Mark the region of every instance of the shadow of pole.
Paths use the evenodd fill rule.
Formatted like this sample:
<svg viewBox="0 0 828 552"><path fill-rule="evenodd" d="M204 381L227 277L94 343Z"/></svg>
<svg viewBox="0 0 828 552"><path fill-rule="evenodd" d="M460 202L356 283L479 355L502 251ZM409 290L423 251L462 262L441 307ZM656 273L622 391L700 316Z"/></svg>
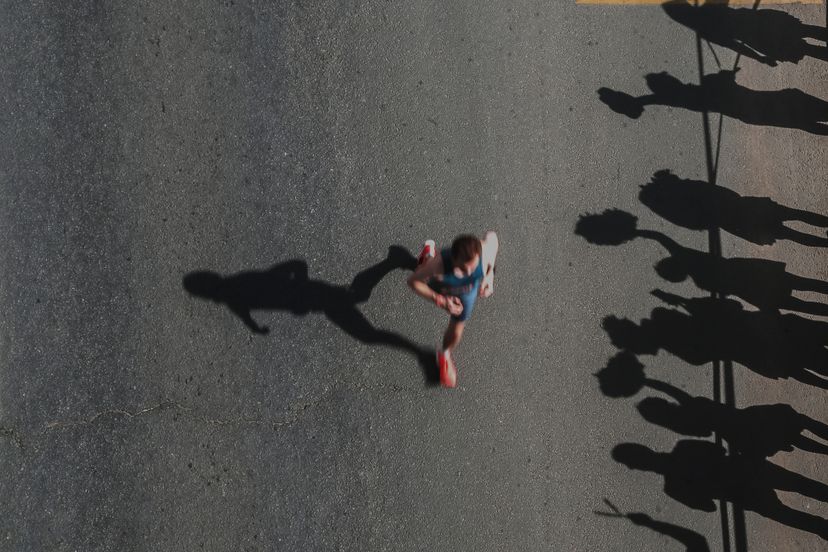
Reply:
<svg viewBox="0 0 828 552"><path fill-rule="evenodd" d="M722 394L724 394L724 405L735 408L735 386L732 360L713 360L713 392L715 402L722 402ZM714 154L711 133L710 114L706 107L702 111L706 165L709 184L718 186L717 178L721 147L724 115L719 114L715 155ZM744 509L735 502L732 506L733 514L733 539L736 552L748 552ZM730 552L730 536L727 501L721 500L719 509L722 528L722 539L724 552ZM717 258L722 258L721 238L719 226L708 227L708 243L710 254ZM705 71L701 36L697 30L695 33L698 65L699 83L703 82ZM741 57L741 53L737 53L732 70L737 70ZM716 445L722 446L722 436L717 432L715 437ZM755 0L752 10L757 10L762 0ZM715 299L722 299L721 294L714 292L710 295ZM695 6L699 8L699 0L695 0Z"/></svg>

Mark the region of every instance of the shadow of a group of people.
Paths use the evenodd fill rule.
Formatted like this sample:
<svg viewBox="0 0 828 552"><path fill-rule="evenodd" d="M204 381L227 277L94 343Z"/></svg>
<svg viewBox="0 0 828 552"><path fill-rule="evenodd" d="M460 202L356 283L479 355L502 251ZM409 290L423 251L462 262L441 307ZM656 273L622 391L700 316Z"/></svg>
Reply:
<svg viewBox="0 0 828 552"><path fill-rule="evenodd" d="M828 519L782 502L776 491L791 492L816 501L828 502L828 485L784 468L769 458L778 453L798 450L810 454L828 455L828 425L797 411L790 404L760 404L738 409L732 402L692 395L663 380L647 376L643 360L664 351L705 376L707 366L738 365L771 380L791 379L820 391L828 388L828 313L828 282L790 272L785 263L761 258L725 257L718 250L702 251L686 246L664 232L639 227L636 216L616 208L580 216L574 231L594 245L611 246L656 243L665 253L653 268L666 285L690 281L704 295L688 297L660 289L649 292L663 304L638 322L614 315L606 316L601 324L618 353L596 374L603 394L610 398L632 397L647 390L649 395L637 402L637 411L646 421L681 436L671 451L658 451L639 443L620 443L612 451L612 459L626 467L660 475L665 495L694 510L712 512L727 503L828 540ZM662 169L639 189L639 202L650 211L675 226L694 231L724 232L762 247L784 240L806 247L828 248L828 216L786 206L765 197L746 197L713 182L685 179ZM702 76L700 85L684 83L665 72L644 77L652 94L636 97L607 88L598 89L599 99L614 111L637 119L648 105L664 105L732 117L750 124L793 128L828 136L828 102L798 90L754 91L737 83L735 68ZM828 62L827 29L805 24L783 11L763 9L734 9L725 3L693 5L686 1L672 0L661 5L668 17L694 31L699 39L773 67L782 62L798 63L807 56ZM693 530L638 512L623 515L613 507L614 513L595 513L623 518L677 540L691 552L709 551L706 538ZM736 537L736 552L747 552L746 540Z"/></svg>
<svg viewBox="0 0 828 552"><path fill-rule="evenodd" d="M793 297L796 290L828 294L828 283L788 273L785 263L760 259L723 257L685 247L664 233L640 228L633 214L610 208L600 214L582 215L574 231L593 244L618 246L637 240L651 240L663 247L668 256L654 264L656 272L669 283L688 279L712 296L686 297L658 289L650 293L664 303L639 322L611 315L603 318L602 326L619 352L598 374L602 391L609 397L629 397L646 387L667 397L647 397L637 405L640 415L650 422L684 436L702 438L718 435L728 444L730 452L710 441L681 440L670 453L660 453L638 444L626 443L614 448L613 459L631 468L656 472L665 478L665 494L694 509L714 511L714 500L730 502L774 520L828 538L828 520L784 505L777 497L775 490L792 491L821 501L828 501L828 486L782 468L766 459L776 453L796 449L828 455L828 426L795 411L789 404L758 405L740 409L702 397L694 397L666 382L646 377L640 358L664 351L697 368L719 361L730 361L772 380L790 378L820 389L828 389L828 323L798 314L828 315L828 307L823 301L807 301ZM821 245L828 217L783 206L766 199L745 197L704 183L681 180L666 171L658 171L640 193L641 202L674 224L691 229L717 227L725 230L733 220L740 235L757 243L770 243L777 239L789 239L806 245ZM817 228L813 234L789 231L783 223L789 220L807 221ZM762 205L754 218L749 216L751 205ZM755 309L727 296L740 298Z"/></svg>
<svg viewBox="0 0 828 552"><path fill-rule="evenodd" d="M439 381L432 351L395 332L375 327L357 307L368 300L373 290L381 280L394 270L413 270L416 266L416 258L403 246L391 246L385 259L359 272L349 286L339 286L324 281L309 278L307 263L303 260L290 260L275 265L265 270L252 270L224 276L212 271L197 271L187 274L183 279L183 288L193 296L212 301L225 306L255 334L269 334L269 328L253 319L252 311L286 311L298 317L319 312L348 335L364 344L389 347L407 352L418 360L428 385Z"/></svg>
<svg viewBox="0 0 828 552"><path fill-rule="evenodd" d="M790 405L782 404L750 406L742 409L723 404L706 397L693 396L665 381L647 377L643 365L635 355L628 351L622 351L613 357L599 374L599 380L602 391L606 396L614 398L634 396L646 387L668 397L647 397L638 403L637 410L645 420L684 436L707 438L719 434L735 452L753 457L769 457L781 451L789 452L796 449L828 455L828 444L803 434L806 430L822 440L828 440L828 425L796 412Z"/></svg>
<svg viewBox="0 0 828 552"><path fill-rule="evenodd" d="M613 459L631 468L657 472L665 478L665 494L692 508L713 512L714 499L730 502L780 522L828 538L828 520L786 506L777 498L775 490L789 491L828 502L828 486L779 467L766 459L777 452L797 449L820 454L828 454L828 426L783 404L760 405L739 409L702 397L693 397L666 382L647 378L640 358L664 351L697 368L719 361L731 361L770 379L791 378L823 390L828 388L828 323L793 312L828 316L828 306L822 301L806 301L792 296L796 290L828 294L828 283L788 273L785 263L760 259L723 257L686 247L663 233L639 228L635 216L615 208L599 214L580 216L574 232L594 244L618 246L637 240L651 240L663 247L668 256L654 264L656 272L669 283L688 279L712 296L685 297L657 289L650 292L665 304L637 323L617 316L606 316L601 324L619 353L598 374L602 391L609 397L630 397L646 387L667 397L647 397L637 405L642 418L684 436L702 438L717 435L729 444L730 454L713 442L688 440L679 442L671 453L658 453L642 445L627 443L614 448ZM699 182L681 180L667 171L658 171L639 193L640 201L673 224L695 230L714 227L731 230L755 243L771 243L777 239L789 239L802 244L823 246L828 217L783 206L768 199L747 197ZM805 221L815 226L815 233L793 232L782 223L791 220ZM727 296L738 297L755 309Z"/></svg>
<svg viewBox="0 0 828 552"><path fill-rule="evenodd" d="M667 72L651 73L644 77L651 94L636 97L626 93L603 87L598 90L599 98L614 111L634 119L641 117L646 106L659 105L681 108L693 111L718 113L754 125L793 128L820 135L828 135L828 102L797 89L789 88L778 90L754 90L737 83L737 68L704 75L699 84L685 83ZM797 63L807 56L828 62L827 30L822 27L807 25L783 11L766 9L733 8L720 4L704 4L697 7L684 0L676 0L664 3L663 8L670 18L696 32L700 38L771 66L781 62ZM806 39L818 40L823 44L812 44Z"/></svg>
<svg viewBox="0 0 828 552"><path fill-rule="evenodd" d="M685 0L670 0L662 4L662 8L671 19L698 33L700 38L770 66L775 66L780 62L798 63L808 56L828 62L828 51L824 46L808 43L807 38L825 42L828 33L824 27L806 24L784 11L769 9L732 8L724 3L706 3L696 6Z"/></svg>

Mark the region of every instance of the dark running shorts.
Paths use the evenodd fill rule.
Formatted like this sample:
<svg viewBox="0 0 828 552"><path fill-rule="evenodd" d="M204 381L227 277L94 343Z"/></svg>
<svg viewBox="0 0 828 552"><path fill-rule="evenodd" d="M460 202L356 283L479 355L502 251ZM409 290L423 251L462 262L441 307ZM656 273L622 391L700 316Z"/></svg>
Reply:
<svg viewBox="0 0 828 552"><path fill-rule="evenodd" d="M452 315L450 316L452 320L464 322L470 318L476 302L482 282L479 281L469 292L462 294L452 294L448 293L445 295L452 295L459 298L463 306L463 310L458 316ZM439 280L431 280L428 284L431 289L438 293L445 293L442 284Z"/></svg>

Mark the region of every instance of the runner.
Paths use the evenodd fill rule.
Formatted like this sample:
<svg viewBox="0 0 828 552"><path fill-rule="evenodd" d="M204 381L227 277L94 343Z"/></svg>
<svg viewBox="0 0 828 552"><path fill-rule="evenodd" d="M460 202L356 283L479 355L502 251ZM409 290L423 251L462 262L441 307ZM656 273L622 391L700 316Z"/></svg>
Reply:
<svg viewBox="0 0 828 552"><path fill-rule="evenodd" d="M453 242L451 247L442 249L437 256L434 241L428 240L418 258L418 267L408 280L408 285L420 296L435 303L439 307L449 312L451 316L448 327L444 335L441 349L437 351L437 361L441 385L453 388L456 384L456 369L451 355L463 335L465 323L471 315L478 296L489 297L493 292L494 267L499 245L496 232L488 231L482 240L472 235L460 235Z"/></svg>

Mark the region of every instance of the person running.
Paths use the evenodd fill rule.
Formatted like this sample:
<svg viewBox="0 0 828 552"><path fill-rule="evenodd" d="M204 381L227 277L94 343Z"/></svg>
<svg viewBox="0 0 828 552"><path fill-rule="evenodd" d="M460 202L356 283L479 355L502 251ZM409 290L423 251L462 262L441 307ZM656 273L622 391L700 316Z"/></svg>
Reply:
<svg viewBox="0 0 828 552"><path fill-rule="evenodd" d="M430 239L426 242L418 258L418 267L408 279L408 284L416 294L434 303L451 314L448 327L444 335L441 349L437 351L437 362L441 385L452 388L456 386L456 370L451 353L461 340L466 320L470 318L478 296L489 297L493 292L494 267L499 245L496 232L488 231L482 240L473 235L459 235L453 242L451 247L443 249L437 254L434 242Z"/></svg>

